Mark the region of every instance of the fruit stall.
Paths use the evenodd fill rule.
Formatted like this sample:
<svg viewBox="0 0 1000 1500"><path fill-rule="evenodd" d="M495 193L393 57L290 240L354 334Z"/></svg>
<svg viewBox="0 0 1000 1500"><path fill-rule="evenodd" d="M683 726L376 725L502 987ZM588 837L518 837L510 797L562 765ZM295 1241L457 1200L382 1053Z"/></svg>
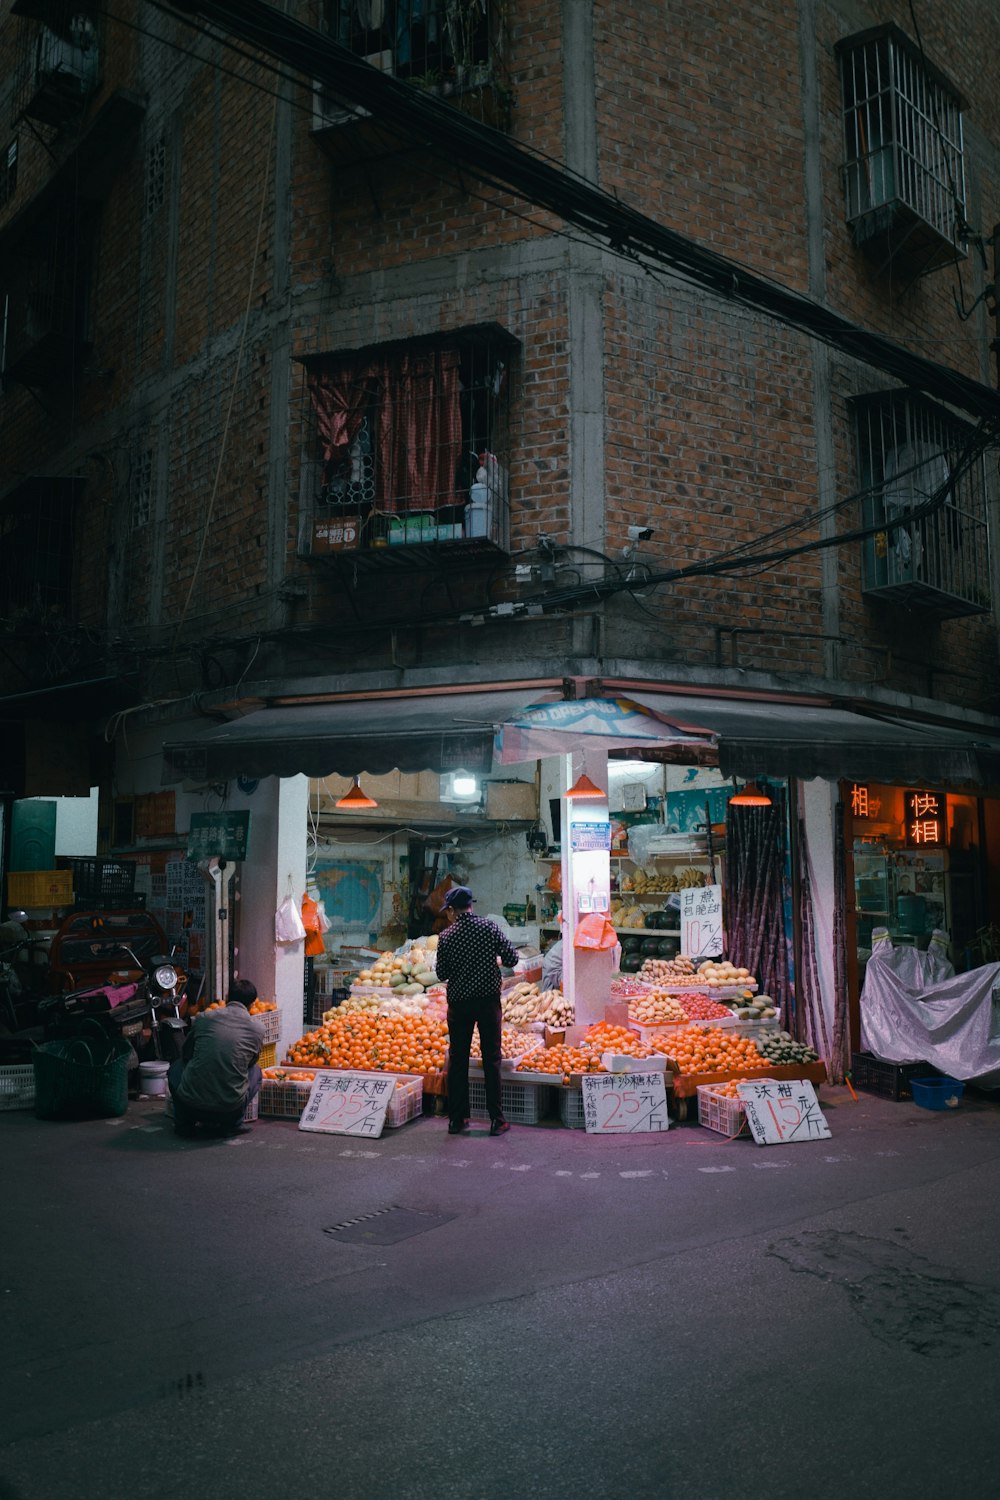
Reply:
<svg viewBox="0 0 1000 1500"><path fill-rule="evenodd" d="M582 1077L637 1064L663 1072L671 1117L682 1122L697 1105L704 1124L724 1108L727 1121L739 1112L734 1086L739 1079L806 1079L818 1086L827 1080L826 1066L816 1053L782 1029L780 1013L746 970L723 961L696 963L681 954L671 959L649 955L638 970L612 976L605 1020L576 1027L572 1004L559 989L514 976L505 981L502 996L502 1091L504 1112L514 1123L535 1124L554 1117L570 1127L583 1128ZM406 1089L406 1109L390 1107L387 1124L401 1124L424 1112L444 1113L448 1046L446 989L434 972L434 937L382 954L354 976L344 999L289 1048L282 1064L265 1070L260 1115L299 1118L317 1072L392 1073L398 1096ZM474 1117L486 1113L477 1033L473 1037L469 1096Z"/></svg>

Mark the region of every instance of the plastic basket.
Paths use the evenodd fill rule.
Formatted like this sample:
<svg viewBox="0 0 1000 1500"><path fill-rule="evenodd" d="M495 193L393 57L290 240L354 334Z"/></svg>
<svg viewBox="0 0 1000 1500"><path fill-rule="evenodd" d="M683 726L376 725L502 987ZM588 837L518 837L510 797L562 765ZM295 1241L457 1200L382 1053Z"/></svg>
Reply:
<svg viewBox="0 0 1000 1500"><path fill-rule="evenodd" d="M513 1123L536 1124L546 1115L549 1106L548 1089L545 1085L515 1083L501 1080L501 1107L504 1117ZM470 1077L469 1084L470 1117L480 1119L489 1118L486 1103L485 1082Z"/></svg>
<svg viewBox="0 0 1000 1500"><path fill-rule="evenodd" d="M29 909L65 905L73 901L73 876L71 870L32 871L8 872L7 882L9 906Z"/></svg>
<svg viewBox="0 0 1000 1500"><path fill-rule="evenodd" d="M423 1076L402 1079L402 1086L395 1088L388 1105L385 1118L385 1128L398 1128L422 1114L423 1104Z"/></svg>
<svg viewBox="0 0 1000 1500"><path fill-rule="evenodd" d="M930 1077L914 1077L909 1080L914 1103L923 1108L934 1111L958 1108L964 1093L964 1083L946 1075Z"/></svg>
<svg viewBox="0 0 1000 1500"><path fill-rule="evenodd" d="M897 1102L911 1097L911 1081L914 1076L930 1074L928 1064L921 1062L898 1064L884 1061L867 1052L852 1054L851 1071L851 1081L854 1087Z"/></svg>
<svg viewBox="0 0 1000 1500"><path fill-rule="evenodd" d="M697 1085L698 1115L699 1123L707 1128L730 1138L736 1137L743 1128L746 1112L744 1102L715 1092L712 1085Z"/></svg>
<svg viewBox="0 0 1000 1500"><path fill-rule="evenodd" d="M33 1061L35 1088L35 1115L41 1119L96 1118L125 1115L128 1103L128 1066L132 1050L128 1042L120 1038L90 1041L81 1039L46 1043L37 1048Z"/></svg>
<svg viewBox="0 0 1000 1500"><path fill-rule="evenodd" d="M99 857L72 857L69 861L71 869L73 888L77 902L99 901L109 904L128 904L132 900L137 862Z"/></svg>
<svg viewBox="0 0 1000 1500"><path fill-rule="evenodd" d="M259 1116L259 1101L260 1097L259 1092L256 1095L247 1101L242 1117L242 1122L249 1122L256 1121Z"/></svg>
<svg viewBox="0 0 1000 1500"><path fill-rule="evenodd" d="M31 1064L25 1065L10 1065L0 1066L0 1111L33 1108L35 1100L35 1089L34 1070Z"/></svg>
<svg viewBox="0 0 1000 1500"><path fill-rule="evenodd" d="M275 1118L300 1119L312 1088L312 1081L269 1079L265 1077L259 1095L261 1116Z"/></svg>
<svg viewBox="0 0 1000 1500"><path fill-rule="evenodd" d="M272 1067L276 1065L276 1055L277 1051L276 1044L272 1042L266 1044L262 1047L258 1061L262 1069Z"/></svg>
<svg viewBox="0 0 1000 1500"><path fill-rule="evenodd" d="M253 1013L252 1019L262 1024L264 1031L264 1045L272 1045L278 1043L280 1031L280 1013L276 1010Z"/></svg>
<svg viewBox="0 0 1000 1500"><path fill-rule="evenodd" d="M581 1087L563 1087L558 1090L559 1098L559 1114L563 1125L569 1128L580 1129L585 1129L585 1121L583 1099L583 1092Z"/></svg>

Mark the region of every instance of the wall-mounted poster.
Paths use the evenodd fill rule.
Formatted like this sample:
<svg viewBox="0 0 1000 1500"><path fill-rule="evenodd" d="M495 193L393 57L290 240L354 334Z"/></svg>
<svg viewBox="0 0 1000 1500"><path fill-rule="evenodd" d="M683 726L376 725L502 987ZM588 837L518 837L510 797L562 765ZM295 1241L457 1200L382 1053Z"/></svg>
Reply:
<svg viewBox="0 0 1000 1500"><path fill-rule="evenodd" d="M318 858L312 874L321 893L328 919L334 927L376 930L381 924L384 867L382 861L344 858Z"/></svg>

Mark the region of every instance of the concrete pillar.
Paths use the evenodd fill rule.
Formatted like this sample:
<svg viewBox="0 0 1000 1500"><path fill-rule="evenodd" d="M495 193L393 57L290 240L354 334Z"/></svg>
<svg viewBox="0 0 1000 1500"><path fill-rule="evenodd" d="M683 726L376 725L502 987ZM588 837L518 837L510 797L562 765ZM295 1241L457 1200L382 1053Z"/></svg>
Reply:
<svg viewBox="0 0 1000 1500"><path fill-rule="evenodd" d="M235 969L239 976L253 980L262 996L277 999L281 1026L277 1056L280 1061L288 1045L303 1034L304 940L291 944L276 944L274 919L277 907L289 892L299 904L306 887L306 834L308 818L309 780L301 775L289 778L268 777L260 782L251 799L250 851L241 873L238 942Z"/></svg>
<svg viewBox="0 0 1000 1500"><path fill-rule="evenodd" d="M834 926L835 898L835 813L838 794L837 784L822 780L799 782L799 806L804 825L816 945L816 956L820 993L828 1037L832 1040L834 1033L835 1001Z"/></svg>
<svg viewBox="0 0 1000 1500"><path fill-rule="evenodd" d="M576 750L562 757L562 793L566 792L582 773L604 791L604 798L572 799L562 798L562 890L564 925L563 932L563 991L574 1002L576 1025L588 1025L604 1019L613 968L613 950L585 950L574 947L575 929L580 916L579 901L580 894L598 898L602 911L610 906L610 853L605 849L573 853L571 825L575 823L607 823L609 817L607 796L608 770L608 752Z"/></svg>

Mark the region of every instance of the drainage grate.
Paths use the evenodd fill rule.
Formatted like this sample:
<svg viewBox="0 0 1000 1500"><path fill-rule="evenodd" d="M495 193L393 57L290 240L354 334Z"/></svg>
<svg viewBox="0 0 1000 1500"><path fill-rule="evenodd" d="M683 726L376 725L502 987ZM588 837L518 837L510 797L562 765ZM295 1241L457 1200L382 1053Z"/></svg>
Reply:
<svg viewBox="0 0 1000 1500"><path fill-rule="evenodd" d="M390 1245L428 1231L457 1217L453 1214L440 1214L394 1206L390 1206L324 1229L323 1233L347 1241L377 1245Z"/></svg>

